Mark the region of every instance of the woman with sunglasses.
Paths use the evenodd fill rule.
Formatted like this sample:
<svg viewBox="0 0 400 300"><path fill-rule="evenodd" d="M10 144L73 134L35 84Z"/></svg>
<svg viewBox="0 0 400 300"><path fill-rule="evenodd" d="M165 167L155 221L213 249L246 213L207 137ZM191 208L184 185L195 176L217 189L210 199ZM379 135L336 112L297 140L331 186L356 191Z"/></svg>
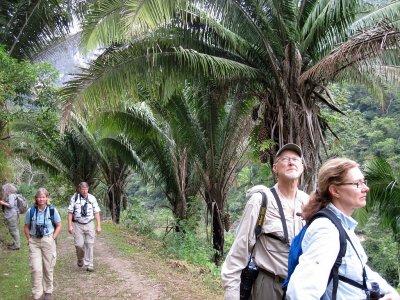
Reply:
<svg viewBox="0 0 400 300"><path fill-rule="evenodd" d="M339 268L339 280L335 299L349 300L354 299L372 299L368 295L371 288L371 283L379 285L381 297L385 300L400 300L400 295L379 274L371 270L367 264L367 256L355 232L357 222L351 217L355 209L364 207L366 203L366 196L369 189L358 164L351 160L344 158L336 158L328 161L322 166L319 172L317 190L311 194L309 203L304 207L302 215L306 222L309 222L315 213L324 208L330 209L339 219L348 236L347 241L346 253ZM339 232L335 225L327 218L317 218L310 224L305 234L301 245L303 252L289 282L287 292L287 299L332 299L332 281L330 277L331 270L338 256L340 246L339 239Z"/></svg>

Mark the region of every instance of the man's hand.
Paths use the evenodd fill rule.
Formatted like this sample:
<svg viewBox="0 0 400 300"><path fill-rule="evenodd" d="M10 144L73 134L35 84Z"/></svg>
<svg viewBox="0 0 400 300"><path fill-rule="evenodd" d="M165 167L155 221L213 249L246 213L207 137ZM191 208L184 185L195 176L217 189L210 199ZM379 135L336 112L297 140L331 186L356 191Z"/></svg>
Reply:
<svg viewBox="0 0 400 300"><path fill-rule="evenodd" d="M68 232L71 234L74 234L74 229L72 225L71 224L68 228Z"/></svg>
<svg viewBox="0 0 400 300"><path fill-rule="evenodd" d="M96 232L98 235L101 231L101 226L96 226Z"/></svg>

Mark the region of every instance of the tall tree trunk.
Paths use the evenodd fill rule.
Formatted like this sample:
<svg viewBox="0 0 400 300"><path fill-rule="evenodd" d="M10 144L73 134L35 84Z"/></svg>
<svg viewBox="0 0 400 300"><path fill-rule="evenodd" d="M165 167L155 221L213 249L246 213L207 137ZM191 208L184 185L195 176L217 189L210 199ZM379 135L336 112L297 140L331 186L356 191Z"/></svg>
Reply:
<svg viewBox="0 0 400 300"><path fill-rule="evenodd" d="M119 188L117 184L115 184L110 187L109 186L108 195L112 220L114 223L119 224L120 220L122 193L121 189Z"/></svg>
<svg viewBox="0 0 400 300"><path fill-rule="evenodd" d="M222 220L223 214L223 203L219 197L213 197L213 192L205 191L205 196L208 210L211 215L212 219L212 237L213 247L216 251L214 257L214 262L217 266L221 265L221 260L223 256L224 250L224 228Z"/></svg>

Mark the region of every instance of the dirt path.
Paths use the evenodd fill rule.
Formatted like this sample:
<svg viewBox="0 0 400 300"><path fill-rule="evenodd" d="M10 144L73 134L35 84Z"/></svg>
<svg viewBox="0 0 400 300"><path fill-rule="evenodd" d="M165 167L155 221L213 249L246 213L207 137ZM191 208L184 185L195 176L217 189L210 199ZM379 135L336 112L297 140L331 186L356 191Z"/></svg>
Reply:
<svg viewBox="0 0 400 300"><path fill-rule="evenodd" d="M128 255L123 251L119 251L113 242L111 233L103 233L97 236L95 247L95 272L91 273L76 265L75 249L73 245L73 237L64 231L60 238L57 248L58 256L54 280L54 299L141 299L145 300L206 299L218 300L223 298L220 290L213 291L205 287L203 270L191 267L184 263L177 261L169 260L146 251L146 242L140 238L127 234L123 238L127 241L125 246L135 250Z"/></svg>

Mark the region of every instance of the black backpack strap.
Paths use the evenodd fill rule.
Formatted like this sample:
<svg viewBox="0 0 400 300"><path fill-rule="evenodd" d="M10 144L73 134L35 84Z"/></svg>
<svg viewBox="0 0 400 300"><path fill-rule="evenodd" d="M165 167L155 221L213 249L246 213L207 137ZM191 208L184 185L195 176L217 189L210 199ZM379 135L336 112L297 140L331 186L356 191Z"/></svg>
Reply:
<svg viewBox="0 0 400 300"><path fill-rule="evenodd" d="M289 245L288 231L285 217L281 201L274 187L270 189L270 190L276 200L278 206L280 217L282 224L284 235L284 239L280 239L278 238L280 240L284 243ZM267 235L276 239L277 237L272 235L273 234L267 234Z"/></svg>
<svg viewBox="0 0 400 300"><path fill-rule="evenodd" d="M361 284L358 282L354 280L348 278L341 275L339 275L339 280L347 283L351 285L361 289L364 290L365 290L365 288L363 284Z"/></svg>
<svg viewBox="0 0 400 300"><path fill-rule="evenodd" d="M336 300L337 296L337 292L339 279L339 268L342 263L342 259L346 253L347 245L347 239L349 239L346 232L343 227L339 218L335 214L334 212L327 208L325 208L316 213L311 219L310 223L316 219L321 217L325 217L329 219L335 226L338 230L339 234L340 247L338 255L332 268L329 281L332 280L332 300Z"/></svg>
<svg viewBox="0 0 400 300"><path fill-rule="evenodd" d="M54 214L55 212L54 206L50 205L49 210L50 208L50 219L54 228L55 228Z"/></svg>
<svg viewBox="0 0 400 300"><path fill-rule="evenodd" d="M32 221L33 217L35 214L38 208L37 209L37 205L35 205L31 207L29 213L30 213L30 217L29 230L31 229L32 225Z"/></svg>

